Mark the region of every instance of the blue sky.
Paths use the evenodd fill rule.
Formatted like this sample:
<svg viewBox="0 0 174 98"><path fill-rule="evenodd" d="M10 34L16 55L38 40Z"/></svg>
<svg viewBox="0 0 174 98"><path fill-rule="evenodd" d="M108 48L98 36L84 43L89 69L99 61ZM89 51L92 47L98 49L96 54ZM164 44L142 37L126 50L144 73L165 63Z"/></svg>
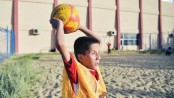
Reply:
<svg viewBox="0 0 174 98"><path fill-rule="evenodd" d="M174 0L161 0L164 1L169 2L173 2L174 4Z"/></svg>

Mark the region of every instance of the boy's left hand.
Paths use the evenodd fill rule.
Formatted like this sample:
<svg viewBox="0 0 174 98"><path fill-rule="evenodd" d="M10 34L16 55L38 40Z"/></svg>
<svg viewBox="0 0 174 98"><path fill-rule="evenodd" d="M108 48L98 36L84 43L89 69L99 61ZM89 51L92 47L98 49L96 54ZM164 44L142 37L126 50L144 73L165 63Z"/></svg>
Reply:
<svg viewBox="0 0 174 98"><path fill-rule="evenodd" d="M50 21L51 26L52 24L52 28L56 30L59 24L59 21L60 19L51 18ZM65 34L74 33L72 32L68 32L64 31ZM75 31L74 31L75 33L78 29L79 31L79 28ZM82 28L80 27L79 25L80 29Z"/></svg>
<svg viewBox="0 0 174 98"><path fill-rule="evenodd" d="M52 28L57 29L58 25L58 23L57 19L52 18L51 17L50 22L52 26Z"/></svg>

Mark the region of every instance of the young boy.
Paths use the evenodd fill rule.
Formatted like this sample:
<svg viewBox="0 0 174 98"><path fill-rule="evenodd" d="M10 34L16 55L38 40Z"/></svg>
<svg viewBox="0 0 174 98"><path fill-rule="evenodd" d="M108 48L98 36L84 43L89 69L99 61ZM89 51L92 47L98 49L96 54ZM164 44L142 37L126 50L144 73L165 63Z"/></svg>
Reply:
<svg viewBox="0 0 174 98"><path fill-rule="evenodd" d="M80 24L79 29L81 31L89 37L80 37L77 39L76 40L74 44L74 51L77 62L75 59L72 54L68 51L65 45L64 38L64 31L63 22L59 19L51 19L50 22L52 25L52 26L56 31L56 47L60 53L62 57L64 64L63 78L62 95L63 98L105 98L106 96L106 88L103 80L98 66L101 58L99 52L100 45L101 43L100 38L99 38L93 33L85 27L81 26Z"/></svg>

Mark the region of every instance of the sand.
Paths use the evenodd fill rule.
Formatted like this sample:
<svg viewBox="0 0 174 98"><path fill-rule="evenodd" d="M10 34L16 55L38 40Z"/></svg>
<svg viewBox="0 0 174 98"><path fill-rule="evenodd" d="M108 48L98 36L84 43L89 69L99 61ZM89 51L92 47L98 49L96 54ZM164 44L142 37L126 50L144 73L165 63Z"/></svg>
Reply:
<svg viewBox="0 0 174 98"><path fill-rule="evenodd" d="M102 55L102 59L100 65L101 72L107 88L107 98L174 98L174 55L170 56L165 56L165 54L146 54L133 52L127 53L123 52L119 52L121 53L111 54L113 55L109 56L106 54ZM31 96L31 98L61 98L62 74L63 64L60 58L60 56L56 55L51 55L47 56L44 56L35 62L35 66L37 66L43 68L46 72L42 77L42 78L33 89Z"/></svg>

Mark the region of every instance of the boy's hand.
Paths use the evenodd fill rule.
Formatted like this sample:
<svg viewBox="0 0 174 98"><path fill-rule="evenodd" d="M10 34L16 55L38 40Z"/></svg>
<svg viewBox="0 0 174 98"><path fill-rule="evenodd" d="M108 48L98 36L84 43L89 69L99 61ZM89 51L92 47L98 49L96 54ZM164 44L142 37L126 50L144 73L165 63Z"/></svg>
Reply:
<svg viewBox="0 0 174 98"><path fill-rule="evenodd" d="M59 19L51 18L50 20L50 24L51 24L53 29L57 30L57 28L60 24L61 21L63 23L61 19ZM65 34L74 33L72 32L66 32L64 31ZM74 30L74 32L75 32L75 31Z"/></svg>
<svg viewBox="0 0 174 98"><path fill-rule="evenodd" d="M80 23L79 26L77 30L80 30L84 28Z"/></svg>
<svg viewBox="0 0 174 98"><path fill-rule="evenodd" d="M52 28L57 29L59 21L58 23L58 19L51 18L50 21L50 22L52 26Z"/></svg>

